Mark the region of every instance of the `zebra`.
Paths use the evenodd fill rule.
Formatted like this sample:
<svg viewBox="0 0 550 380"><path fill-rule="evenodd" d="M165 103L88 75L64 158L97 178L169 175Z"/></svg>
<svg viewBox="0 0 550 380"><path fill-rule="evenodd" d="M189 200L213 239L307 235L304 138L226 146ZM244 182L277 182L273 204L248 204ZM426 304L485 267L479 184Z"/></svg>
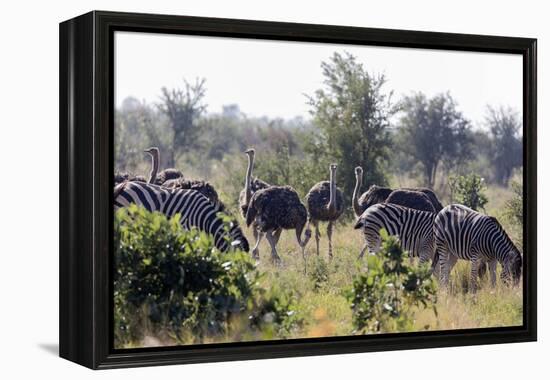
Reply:
<svg viewBox="0 0 550 380"><path fill-rule="evenodd" d="M518 283L521 276L522 266L522 256L517 248L508 236L496 218L482 214L462 205L454 204L442 209L437 215L434 222L434 237L436 249L434 265L439 261L442 285L447 286L450 273L458 259L468 260L472 262L469 287L472 292L476 291L477 274L479 266L488 262L492 286L496 286L496 266L498 261L504 269L501 275L502 280L506 282L513 280L514 286Z"/></svg>
<svg viewBox="0 0 550 380"><path fill-rule="evenodd" d="M380 231L383 227L391 236L397 235L400 239L402 248L408 251L412 262L413 257L420 257L420 263L424 263L433 258L435 249L433 235L433 224L436 213L417 210L393 204L380 203L367 208L358 219L354 227L356 229L362 229L365 236L366 244L362 249L358 258L362 258L367 248L372 253L378 252L381 242Z"/></svg>
<svg viewBox="0 0 550 380"><path fill-rule="evenodd" d="M224 221L218 215L219 210L205 196L194 190L172 189L163 188L157 185L147 183L127 181L116 186L114 192L114 200L115 210L133 204L139 205L150 211L158 211L170 218L179 212L180 216L180 223L183 228L189 230L194 227L213 236L215 245L219 250L224 252L233 247L248 252L249 248L248 242L237 223L233 222L230 229L226 231Z"/></svg>

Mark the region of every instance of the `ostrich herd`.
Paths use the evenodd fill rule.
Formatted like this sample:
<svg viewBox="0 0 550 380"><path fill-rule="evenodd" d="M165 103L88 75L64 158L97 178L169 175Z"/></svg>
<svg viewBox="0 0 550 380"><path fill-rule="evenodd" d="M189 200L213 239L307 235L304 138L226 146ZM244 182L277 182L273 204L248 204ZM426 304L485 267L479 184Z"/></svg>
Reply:
<svg viewBox="0 0 550 380"><path fill-rule="evenodd" d="M434 272L445 285L448 280L450 271L458 259L468 260L472 263L470 287L474 291L477 277L482 275L488 263L493 286L496 280L496 262L500 263L503 269L501 276L504 281L518 283L521 275L522 256L496 219L479 213L461 205L442 206L433 190L426 188L408 188L394 189L372 185L366 192L361 193L363 168L355 167L356 182L352 198L352 208L356 217L354 228L363 231L364 243L359 254L359 259L368 251L375 254L380 248L380 229L385 228L389 234L398 236L404 249L409 252L411 259L416 255L422 263L431 260ZM252 232L255 240L252 250L252 256L259 261L259 245L264 236L270 245L272 262L280 263L277 246L282 230L295 230L296 238L306 267L305 249L311 237L311 226L315 229L316 252L319 256L320 231L319 222L327 222L328 257L333 258L332 234L335 222L341 217L345 209L343 192L336 185L337 164L329 164L329 179L316 183L307 194L303 204L297 191L290 186L272 185L254 176L255 149L249 149L244 152L248 159L244 187L240 192L238 201L241 215ZM115 195L127 182L138 182L147 183L172 193L181 190L191 190L207 198L217 212L227 210L214 187L205 180L185 178L182 172L173 168L165 169L159 172L160 154L158 147L152 147L144 151L151 156L152 167L149 178L115 173ZM244 245L248 251L248 241Z"/></svg>

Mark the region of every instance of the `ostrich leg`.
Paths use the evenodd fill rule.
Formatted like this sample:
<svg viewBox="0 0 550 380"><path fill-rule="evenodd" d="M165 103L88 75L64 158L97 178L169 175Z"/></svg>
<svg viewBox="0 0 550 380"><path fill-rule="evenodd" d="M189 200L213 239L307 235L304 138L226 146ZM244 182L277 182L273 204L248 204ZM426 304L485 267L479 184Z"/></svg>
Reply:
<svg viewBox="0 0 550 380"><path fill-rule="evenodd" d="M314 223L315 231L316 247L316 251L318 257L319 255L319 243L321 234L320 234L318 221L312 221L313 225Z"/></svg>
<svg viewBox="0 0 550 380"><path fill-rule="evenodd" d="M254 259L259 260L260 256L259 255L259 245L262 238L264 234L261 232L257 230L256 226L253 226L253 233L256 240L255 246L254 247L252 251L252 255Z"/></svg>
<svg viewBox="0 0 550 380"><path fill-rule="evenodd" d="M282 233L282 229L280 228L276 230L275 229L274 235L275 241L275 245L277 245L281 234Z"/></svg>
<svg viewBox="0 0 550 380"><path fill-rule="evenodd" d="M329 259L332 259L333 257L332 237L333 226L333 222L329 220L327 228L327 233L329 249L328 253L329 255Z"/></svg>
<svg viewBox="0 0 550 380"><path fill-rule="evenodd" d="M271 247L272 262L276 263L280 263L282 261L281 260L277 253L276 248L278 237L277 231L275 231L275 237L273 234L273 230L270 230L266 232L266 238L268 241ZM279 234L280 236L280 231Z"/></svg>

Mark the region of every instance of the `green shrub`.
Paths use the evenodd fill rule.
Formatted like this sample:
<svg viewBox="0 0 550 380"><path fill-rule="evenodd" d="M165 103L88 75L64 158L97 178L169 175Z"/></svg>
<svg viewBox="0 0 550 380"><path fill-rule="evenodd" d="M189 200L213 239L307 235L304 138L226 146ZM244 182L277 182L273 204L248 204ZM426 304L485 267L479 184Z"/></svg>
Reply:
<svg viewBox="0 0 550 380"><path fill-rule="evenodd" d="M506 203L505 214L511 222L519 226L523 226L523 189L522 184L518 181L512 181L511 185L513 193L512 198Z"/></svg>
<svg viewBox="0 0 550 380"><path fill-rule="evenodd" d="M329 278L329 267L326 261L321 257L318 256L313 258L313 262L312 267L309 272L309 276L312 280L314 285L314 289L317 291L323 288L326 283L328 282Z"/></svg>
<svg viewBox="0 0 550 380"><path fill-rule="evenodd" d="M258 286L260 276L253 261L247 253L239 251L224 253L216 249L211 237L196 230L186 231L182 229L177 216L169 220L163 214L149 212L142 208L133 205L117 211L115 218L114 295L115 323L115 347L122 347L139 341L148 333L165 333L178 342L189 343L202 342L205 338L215 339L231 330L229 323L244 316L251 321L249 328L256 329L269 327L275 331L284 331L292 321L286 319L292 305L287 296L279 293L265 296L265 291ZM275 313L275 318L263 318L266 313ZM266 322L261 324L254 322L259 319Z"/></svg>
<svg viewBox="0 0 550 380"><path fill-rule="evenodd" d="M436 284L431 274L431 268L427 264L415 266L409 264L408 253L402 249L397 238L388 236L387 231L381 230L382 244L380 251L376 255L368 256L368 272L360 275L354 279L352 289L347 295L348 301L350 301L353 315L353 323L356 333L409 331L413 329L415 311L420 307L432 308L436 314Z"/></svg>
<svg viewBox="0 0 550 380"><path fill-rule="evenodd" d="M474 210L484 209L484 207L488 201L487 197L485 194L486 186L483 178L474 173L464 176L458 175L449 177L449 183L451 190L451 196L452 202L464 205Z"/></svg>

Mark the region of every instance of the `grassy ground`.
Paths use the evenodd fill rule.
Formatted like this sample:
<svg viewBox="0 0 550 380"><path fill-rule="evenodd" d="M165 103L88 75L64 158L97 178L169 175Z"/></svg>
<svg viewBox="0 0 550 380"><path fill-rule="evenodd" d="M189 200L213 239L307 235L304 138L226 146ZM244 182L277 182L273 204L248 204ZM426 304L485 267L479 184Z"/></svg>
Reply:
<svg viewBox="0 0 550 380"><path fill-rule="evenodd" d="M363 241L360 233L352 229L351 225L339 225L334 234L334 258L330 263L328 259L326 234L322 235L320 256L316 257L314 241L309 243L307 250L307 274L304 274L304 264L292 233L286 231L281 237L278 250L283 262L282 267L270 263L269 247L262 243L261 259L259 265L260 270L266 273L263 285L267 287L274 285L293 290L297 293L299 310L306 322L302 329L296 332L293 337L339 335L347 335L353 331L350 307L343 292L351 286L354 275L366 270L366 262L356 259ZM469 273L469 263L464 261L457 264L452 274L451 292L439 290L436 316L432 310L418 310L415 325L417 330L452 329L522 325L522 288L510 288L498 283L494 290L486 280L481 284L481 290L474 296L467 292Z"/></svg>
<svg viewBox="0 0 550 380"><path fill-rule="evenodd" d="M302 324L292 332L288 338L298 338L346 335L353 334L352 315L351 309L344 293L351 287L353 279L356 275L366 270L366 261L357 258L363 243L362 233L352 228L352 221L337 224L333 236L334 258L328 261L328 243L326 237L326 225L322 226L321 251L318 257L315 252L315 241L313 236L306 249L307 270L304 274L304 263L293 231L283 231L278 246L278 252L283 262L279 265L271 262L269 245L264 238L260 246L260 259L258 269L264 274L260 284L267 289L274 287L292 291L296 298L297 312L303 320ZM415 315L414 330L442 330L522 325L523 312L522 291L521 287L512 288L505 286L498 281L496 287L492 288L486 279L482 281L480 289L475 296L467 292L470 263L460 260L451 274L451 291L438 290L437 316L432 309L418 310ZM487 213L498 218L514 240L519 240L518 231L502 217L502 209L512 193L507 189L492 187L487 190L490 200L486 208ZM248 336L237 327L234 332L224 337L217 337L211 341L238 341L276 338L274 336ZM170 345L175 344L167 337L147 336L138 346ZM250 230L243 228L252 246L254 241Z"/></svg>

